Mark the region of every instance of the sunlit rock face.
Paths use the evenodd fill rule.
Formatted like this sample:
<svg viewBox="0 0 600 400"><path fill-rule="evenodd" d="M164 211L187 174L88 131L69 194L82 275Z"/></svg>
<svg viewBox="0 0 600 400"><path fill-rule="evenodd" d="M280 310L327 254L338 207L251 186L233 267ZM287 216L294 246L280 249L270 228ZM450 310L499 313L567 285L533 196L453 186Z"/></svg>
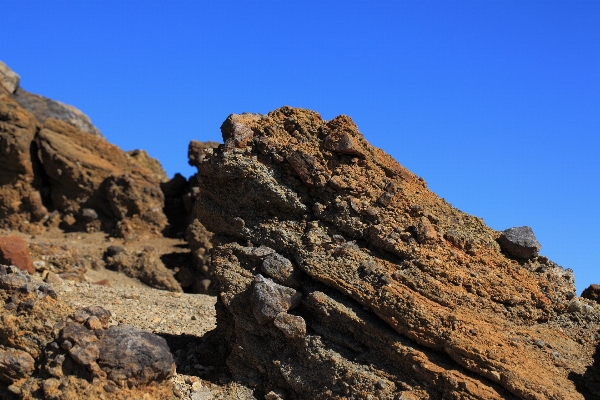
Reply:
<svg viewBox="0 0 600 400"><path fill-rule="evenodd" d="M559 398L582 399L594 390L589 382L597 366L592 366L598 340L598 306L576 297L572 272L534 254L519 259L499 246L500 233L486 226L482 220L457 210L429 190L424 182L385 153L369 144L349 117L343 115L326 122L314 111L284 107L263 116L256 114L231 115L222 126L224 145L207 154L198 165L199 192L195 211L200 222L214 234L211 267L218 296L218 326L231 346L228 364L235 378L268 393L272 391L288 398L431 398L480 399L521 398L536 399Z"/></svg>

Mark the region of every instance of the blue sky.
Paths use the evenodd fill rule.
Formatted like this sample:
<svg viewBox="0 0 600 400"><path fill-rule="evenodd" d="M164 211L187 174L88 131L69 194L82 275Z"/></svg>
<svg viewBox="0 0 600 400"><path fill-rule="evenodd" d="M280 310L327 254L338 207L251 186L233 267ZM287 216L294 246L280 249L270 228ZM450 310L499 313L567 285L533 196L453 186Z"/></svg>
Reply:
<svg viewBox="0 0 600 400"><path fill-rule="evenodd" d="M1 0L0 59L21 75L24 88L82 109L111 142L126 150L142 148L160 160L169 174L193 175L194 170L187 165L187 146L190 140L220 140L219 126L230 113L251 112L264 113L284 105L314 109L328 120L342 113L351 116L367 139L427 181L430 188L457 208L480 217L495 230L530 225L543 247L541 253L575 272L578 293L593 282L600 283L600 213L598 205L600 190L600 2L596 1L252 1L49 1Z"/></svg>

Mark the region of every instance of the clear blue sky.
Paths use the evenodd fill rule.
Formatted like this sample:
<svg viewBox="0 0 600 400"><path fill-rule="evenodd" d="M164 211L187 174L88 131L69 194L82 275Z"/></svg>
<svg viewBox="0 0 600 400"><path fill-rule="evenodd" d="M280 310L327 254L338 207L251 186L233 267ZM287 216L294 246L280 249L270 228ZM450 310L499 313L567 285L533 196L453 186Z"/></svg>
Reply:
<svg viewBox="0 0 600 400"><path fill-rule="evenodd" d="M593 282L600 283L600 213L598 205L600 187L600 1L323 1L48 1L0 0L0 59L21 75L24 89L71 104L86 112L110 141L127 150L141 147L160 160L171 177L177 171L189 177L194 172L187 164L187 146L190 140L220 140L219 126L229 113L252 112L264 113L284 105L314 109L327 120L339 114L350 114L368 140L427 181L430 188L457 208L480 217L496 230L525 225L531 226L543 247L541 253L575 271L578 293Z"/></svg>

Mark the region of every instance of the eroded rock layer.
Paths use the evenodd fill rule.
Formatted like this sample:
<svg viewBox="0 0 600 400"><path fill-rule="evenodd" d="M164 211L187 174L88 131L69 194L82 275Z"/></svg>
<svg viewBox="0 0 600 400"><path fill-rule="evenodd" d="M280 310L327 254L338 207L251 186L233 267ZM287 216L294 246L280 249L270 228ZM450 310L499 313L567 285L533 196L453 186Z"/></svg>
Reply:
<svg viewBox="0 0 600 400"><path fill-rule="evenodd" d="M593 382L598 373L594 360L598 338L598 304L576 297L572 271L565 270L534 251L526 258L517 258L496 242L502 234L487 227L482 220L459 211L427 189L426 183L366 141L350 118L342 115L326 122L316 112L285 107L263 116L253 114L231 115L221 127L224 143L198 163L200 190L195 208L200 222L214 234L212 260L216 289L219 294L218 325L231 344L228 364L236 379L286 398L470 398L580 399L600 392Z"/></svg>

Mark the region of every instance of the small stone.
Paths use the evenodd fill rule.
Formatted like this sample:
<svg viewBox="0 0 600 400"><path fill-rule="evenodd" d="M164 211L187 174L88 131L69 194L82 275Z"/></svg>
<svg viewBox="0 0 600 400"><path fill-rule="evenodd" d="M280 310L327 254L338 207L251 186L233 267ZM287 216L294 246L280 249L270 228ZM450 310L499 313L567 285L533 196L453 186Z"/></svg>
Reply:
<svg viewBox="0 0 600 400"><path fill-rule="evenodd" d="M290 339L295 339L302 338L306 336L306 323L302 317L289 314L282 312L274 319L274 325L283 332L286 337Z"/></svg>
<svg viewBox="0 0 600 400"><path fill-rule="evenodd" d="M160 382L172 376L175 371L175 364L165 339L159 336L128 325L119 325L108 328L98 343L100 353L97 362L103 371L107 373L108 378L116 382L127 379L131 384L146 384L153 381Z"/></svg>
<svg viewBox="0 0 600 400"><path fill-rule="evenodd" d="M46 262L42 260L35 260L37 261L33 261L34 268L38 271L40 271L46 269Z"/></svg>
<svg viewBox="0 0 600 400"><path fill-rule="evenodd" d="M263 325L274 320L279 313L286 312L299 304L301 299L301 294L294 289L277 284L270 279L266 278L259 274L255 276L252 293L253 307L253 313L259 324Z"/></svg>
<svg viewBox="0 0 600 400"><path fill-rule="evenodd" d="M94 209L88 208L84 208L81 210L81 214L84 220L91 221L98 219L98 215L97 213Z"/></svg>
<svg viewBox="0 0 600 400"><path fill-rule="evenodd" d="M270 277L281 283L288 284L293 283L292 277L294 270L292 263L286 258L279 254L275 253L265 258L261 266L261 271Z"/></svg>
<svg viewBox="0 0 600 400"><path fill-rule="evenodd" d="M539 339L538 339L534 341L534 344L538 347L543 348L545 346L545 342L543 340Z"/></svg>
<svg viewBox="0 0 600 400"><path fill-rule="evenodd" d="M498 239L498 242L503 250L516 258L527 259L537 255L541 247L534 234L531 228L527 226L516 227L505 230Z"/></svg>
<svg viewBox="0 0 600 400"><path fill-rule="evenodd" d="M61 282L63 279L58 275L51 271L48 271L48 272L45 278L45 282L52 284L56 284Z"/></svg>
<svg viewBox="0 0 600 400"><path fill-rule="evenodd" d="M99 317L93 316L92 316L88 318L85 324L85 325L88 329L95 330L102 329L102 324L98 318Z"/></svg>

